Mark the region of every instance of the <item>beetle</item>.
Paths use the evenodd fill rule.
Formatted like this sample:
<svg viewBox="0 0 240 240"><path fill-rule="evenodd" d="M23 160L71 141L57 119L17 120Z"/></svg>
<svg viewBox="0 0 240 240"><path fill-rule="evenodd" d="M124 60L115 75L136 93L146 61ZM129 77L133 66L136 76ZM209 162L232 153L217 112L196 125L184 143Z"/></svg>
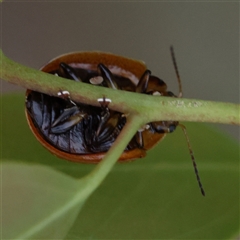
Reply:
<svg viewBox="0 0 240 240"><path fill-rule="evenodd" d="M105 97L98 99L99 107L87 105L79 102L73 102L70 97L70 93L66 91L58 91L58 97L51 96L38 92L27 89L26 94L25 111L28 124L33 133L40 143L52 153L61 158L71 161L83 163L96 163L100 162L119 134L127 121L126 116L122 113L109 109L109 105L112 100ZM179 95L177 96L167 90L167 86L165 82L151 73L143 62L120 56L109 53L97 52L76 52L62 55L54 59L40 69L41 71L65 78L69 80L120 90L130 91L144 94L175 97L182 97L182 91L181 83L174 55L173 49L171 46L171 53L179 85ZM130 161L137 158L141 158L145 156L147 151L153 147L164 138L166 134L174 131L177 126L181 126L186 136L190 153L199 185L204 196L204 193L197 169L195 161L184 126L177 121L158 121L148 123L139 130L128 144L118 161L123 162Z"/></svg>

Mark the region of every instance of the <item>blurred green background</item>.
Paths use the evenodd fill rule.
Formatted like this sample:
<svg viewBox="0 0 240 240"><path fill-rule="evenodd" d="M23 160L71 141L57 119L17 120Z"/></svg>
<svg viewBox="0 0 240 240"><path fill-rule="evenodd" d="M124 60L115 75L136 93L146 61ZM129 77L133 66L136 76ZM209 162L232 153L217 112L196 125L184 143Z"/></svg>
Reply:
<svg viewBox="0 0 240 240"><path fill-rule="evenodd" d="M235 2L115 2L73 2L41 1L22 2L16 1L5 1L1 6L1 46L6 56L25 65L38 69L52 58L67 52L93 50L105 51L145 61L150 70L166 82L170 90L177 94L178 87L169 49L170 44L174 46L178 65L183 85L184 97L239 103L239 3ZM146 239L224 239L236 236L239 226L239 127L218 125L212 129L202 124L194 124L186 123L187 128L197 161L201 177L207 194L206 199L201 196L196 182L184 137L180 129L166 137L162 143L149 153L147 158L127 164L118 164L97 191L90 198L70 232L68 238L77 239L79 235L86 239L114 239L118 238L125 239L141 238ZM18 94L6 96L2 99L1 112L2 127L1 131L2 143L2 157L9 159L46 164L77 178L84 175L91 170L93 166L75 164L59 160L43 149L32 135L26 124L24 113L24 89L1 82L1 94L18 91ZM225 134L216 132L215 129L221 129Z"/></svg>

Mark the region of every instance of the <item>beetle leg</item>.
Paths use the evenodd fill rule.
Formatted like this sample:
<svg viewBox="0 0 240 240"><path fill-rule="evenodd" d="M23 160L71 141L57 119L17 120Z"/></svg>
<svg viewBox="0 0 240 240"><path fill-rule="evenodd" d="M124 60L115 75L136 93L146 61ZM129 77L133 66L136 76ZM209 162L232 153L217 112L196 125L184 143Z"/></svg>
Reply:
<svg viewBox="0 0 240 240"><path fill-rule="evenodd" d="M99 117L99 114L98 117L98 123L94 123L94 119L96 119L91 116L92 115L88 116L88 123L87 127L85 131L85 139L88 145L91 145L91 148L94 148L94 145L102 144L100 145L104 146L104 144L109 144L110 139L119 133L120 129L117 127L119 122L120 113L110 112L108 106L111 101L111 100L104 97L103 98L99 98L98 101L100 103L102 110ZM97 129L94 128L95 124L97 124ZM93 129L95 129L94 132L93 134Z"/></svg>
<svg viewBox="0 0 240 240"><path fill-rule="evenodd" d="M58 124L53 124L55 125L51 127L51 132L55 134L59 134L64 133L69 130L77 124L82 121L86 114L78 113L76 114L71 116L65 120L61 122Z"/></svg>
<svg viewBox="0 0 240 240"><path fill-rule="evenodd" d="M141 77L136 87L136 92L141 93L146 93L148 85L149 78L151 74L151 71L150 70L146 70Z"/></svg>
<svg viewBox="0 0 240 240"><path fill-rule="evenodd" d="M63 133L67 131L71 128L77 124L82 120L85 115L85 114L80 113L77 106L73 106L73 107L65 109L64 110L62 114L52 123L51 128L51 132L57 134Z"/></svg>
<svg viewBox="0 0 240 240"><path fill-rule="evenodd" d="M76 106L72 106L74 107L64 109L63 113L53 122L51 126L52 128L56 126L61 122L69 118L69 116L71 116L76 112L78 111L78 107Z"/></svg>
<svg viewBox="0 0 240 240"><path fill-rule="evenodd" d="M110 116L110 114L108 106L111 101L110 99L103 97L104 98L99 98L98 101L100 104L102 108L100 123L99 122L98 128L96 132L96 137L100 135L100 133L104 127Z"/></svg>
<svg viewBox="0 0 240 240"><path fill-rule="evenodd" d="M178 122L174 121L175 122L163 121L160 121L156 122L152 122L149 124L151 129L153 132L162 133L169 133L173 132L176 128L178 124Z"/></svg>
<svg viewBox="0 0 240 240"><path fill-rule="evenodd" d="M119 122L122 121L122 114L120 113L112 112L110 116L106 121L103 126L104 126L99 133L99 134L96 139L97 142L105 142L114 141L119 134L121 130L119 126Z"/></svg>
<svg viewBox="0 0 240 240"><path fill-rule="evenodd" d="M104 96L102 97L104 98L99 98L98 101L101 106L102 109L104 110L108 109L109 112L108 105L111 103L111 99L107 98Z"/></svg>
<svg viewBox="0 0 240 240"><path fill-rule="evenodd" d="M138 144L139 148L143 148L144 146L143 132L151 127L147 124L148 125L144 125L142 128L138 129L138 130L135 136L136 140Z"/></svg>
<svg viewBox="0 0 240 240"><path fill-rule="evenodd" d="M105 124L106 124L109 119L110 115L110 112L108 111L106 111L102 113L101 116L100 122L98 126L98 128L96 132L96 137L98 137L103 129L104 129Z"/></svg>
<svg viewBox="0 0 240 240"><path fill-rule="evenodd" d="M138 130L135 136L137 143L139 147L139 148L143 148L144 144L142 132L142 130Z"/></svg>
<svg viewBox="0 0 240 240"><path fill-rule="evenodd" d="M76 103L72 101L70 97L70 93L67 91L60 91L57 93L59 97L69 102L73 105L76 106Z"/></svg>
<svg viewBox="0 0 240 240"><path fill-rule="evenodd" d="M73 107L65 109L64 110L62 114L55 120L51 126L51 132L55 134L58 134L63 133L69 130L77 124L82 121L82 120L86 115L86 114L79 112L79 110L77 106L73 106Z"/></svg>
<svg viewBox="0 0 240 240"><path fill-rule="evenodd" d="M78 76L78 75L74 69L75 68L70 67L68 64L62 62L61 64L60 62L60 67L62 68L66 75L70 77L72 79L79 82L83 82L82 81Z"/></svg>
<svg viewBox="0 0 240 240"><path fill-rule="evenodd" d="M85 140L87 145L92 145L93 131L94 126L94 122L93 115L89 115L87 116L86 127L84 128L84 132Z"/></svg>
<svg viewBox="0 0 240 240"><path fill-rule="evenodd" d="M119 89L119 87L117 85L113 75L109 69L104 65L102 64L98 64L98 72L99 70L108 87L114 89Z"/></svg>
<svg viewBox="0 0 240 240"><path fill-rule="evenodd" d="M77 104L72 101L70 97L70 93L67 91L59 91L58 94L59 97L69 102L69 103L74 106L64 109L64 110L60 116L52 123L51 128L51 132L55 134L58 134L63 133L67 131L73 127L81 121L85 115L85 114L80 113Z"/></svg>

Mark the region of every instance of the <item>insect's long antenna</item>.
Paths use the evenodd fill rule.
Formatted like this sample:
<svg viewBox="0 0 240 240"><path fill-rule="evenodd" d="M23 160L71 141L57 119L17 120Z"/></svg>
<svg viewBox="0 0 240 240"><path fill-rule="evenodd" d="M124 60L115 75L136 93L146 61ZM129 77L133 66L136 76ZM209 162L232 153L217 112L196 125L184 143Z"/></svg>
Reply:
<svg viewBox="0 0 240 240"><path fill-rule="evenodd" d="M205 196L205 192L202 185L198 171L197 166L193 153L190 143L186 130L185 126L181 124L178 125L182 128L182 129L186 138L189 150L193 165L196 176L198 183L199 186L201 191L202 195Z"/></svg>
<svg viewBox="0 0 240 240"><path fill-rule="evenodd" d="M182 86L180 77L177 65L175 56L173 46L170 47L170 48L172 60L174 65L175 72L176 74L179 86L179 93L178 97L181 98L183 94L182 90Z"/></svg>

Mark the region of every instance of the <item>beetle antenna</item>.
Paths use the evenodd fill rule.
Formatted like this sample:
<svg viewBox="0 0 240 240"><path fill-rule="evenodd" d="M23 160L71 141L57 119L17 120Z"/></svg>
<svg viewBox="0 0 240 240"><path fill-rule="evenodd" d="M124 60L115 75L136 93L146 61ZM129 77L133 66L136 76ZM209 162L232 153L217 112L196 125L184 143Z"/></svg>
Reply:
<svg viewBox="0 0 240 240"><path fill-rule="evenodd" d="M198 183L199 186L201 191L202 195L205 196L205 192L202 185L198 171L196 162L194 156L190 143L189 138L186 131L186 127L184 125L180 124L179 125L182 129L186 138L188 146L188 147L192 161L195 173Z"/></svg>
<svg viewBox="0 0 240 240"><path fill-rule="evenodd" d="M173 46L170 46L171 55L174 67L178 82L179 86L179 93L178 97L181 98L183 94L182 90L182 86L180 76L177 65L174 51Z"/></svg>

